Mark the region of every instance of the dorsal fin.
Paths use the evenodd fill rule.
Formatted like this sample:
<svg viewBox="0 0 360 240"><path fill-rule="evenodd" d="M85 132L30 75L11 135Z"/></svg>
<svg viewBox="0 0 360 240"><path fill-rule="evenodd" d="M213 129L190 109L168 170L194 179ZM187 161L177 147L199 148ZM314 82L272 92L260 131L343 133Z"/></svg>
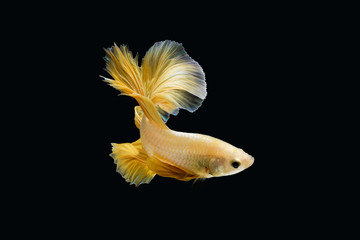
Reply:
<svg viewBox="0 0 360 240"><path fill-rule="evenodd" d="M144 96L137 94L132 94L129 96L131 96L136 99L140 106L142 111L149 120L150 120L160 127L164 129L168 129L168 128L162 119L160 115L153 102L148 98Z"/></svg>
<svg viewBox="0 0 360 240"><path fill-rule="evenodd" d="M140 129L141 122L143 114L143 112L140 106L137 106L134 108L135 112L135 116L134 118L136 127L139 129Z"/></svg>

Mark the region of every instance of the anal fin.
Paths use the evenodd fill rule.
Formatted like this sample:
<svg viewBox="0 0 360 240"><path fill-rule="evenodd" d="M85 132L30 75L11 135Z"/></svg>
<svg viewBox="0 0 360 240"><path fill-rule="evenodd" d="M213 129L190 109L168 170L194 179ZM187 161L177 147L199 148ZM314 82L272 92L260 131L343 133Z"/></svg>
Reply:
<svg viewBox="0 0 360 240"><path fill-rule="evenodd" d="M167 177L174 178L178 180L187 181L198 178L200 177L196 174L187 170L160 160L160 158L153 156L149 156L147 160L147 166L154 172L158 175L163 177Z"/></svg>
<svg viewBox="0 0 360 240"><path fill-rule="evenodd" d="M148 167L146 163L148 156L142 147L141 138L135 142L119 144L112 143L113 151L110 155L114 160L117 165L117 170L122 176L126 181L137 186L144 183L149 183L153 178L156 174L151 170Z"/></svg>

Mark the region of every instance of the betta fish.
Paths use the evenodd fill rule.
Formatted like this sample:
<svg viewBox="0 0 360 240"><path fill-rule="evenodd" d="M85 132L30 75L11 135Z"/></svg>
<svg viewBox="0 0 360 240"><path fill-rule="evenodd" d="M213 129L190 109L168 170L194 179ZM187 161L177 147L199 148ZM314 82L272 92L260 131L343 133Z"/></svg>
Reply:
<svg viewBox="0 0 360 240"><path fill-rule="evenodd" d="M112 79L103 77L104 81L121 92L121 95L126 95L134 98L140 106L135 106L135 124L140 132L140 137L137 141L130 143L112 144L112 152L110 156L114 159L118 171L126 181L137 186L141 184L148 183L157 175L185 181L232 175L238 173L251 166L255 159L241 149L214 137L201 134L181 132L169 129L166 124L170 114L177 115L181 108L193 112L200 107L207 94L206 89L205 75L200 65L187 54L182 45L173 41L167 41L156 42L146 53L142 60L140 68L138 64L138 54L134 57L127 47L123 45L119 47L115 44L111 48L105 49L106 71L111 75Z"/></svg>

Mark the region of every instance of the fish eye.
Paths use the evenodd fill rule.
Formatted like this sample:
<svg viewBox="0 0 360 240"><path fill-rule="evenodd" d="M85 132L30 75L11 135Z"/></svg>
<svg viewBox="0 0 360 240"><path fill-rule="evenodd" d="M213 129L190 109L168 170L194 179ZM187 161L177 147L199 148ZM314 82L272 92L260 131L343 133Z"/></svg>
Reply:
<svg viewBox="0 0 360 240"><path fill-rule="evenodd" d="M240 162L238 161L233 161L231 164L234 169L235 167L235 169L239 167L240 166Z"/></svg>

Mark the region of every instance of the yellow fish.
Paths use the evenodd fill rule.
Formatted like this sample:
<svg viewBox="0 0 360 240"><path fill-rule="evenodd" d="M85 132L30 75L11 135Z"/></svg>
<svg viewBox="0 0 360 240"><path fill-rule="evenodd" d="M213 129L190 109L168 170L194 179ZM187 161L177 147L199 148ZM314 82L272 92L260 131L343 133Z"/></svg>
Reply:
<svg viewBox="0 0 360 240"><path fill-rule="evenodd" d="M135 107L135 124L140 131L140 139L132 143L112 144L112 151L110 155L117 165L117 170L126 181L137 186L144 183L149 183L155 175L173 178L184 181L236 174L249 167L253 164L254 158L242 150L216 138L200 134L179 132L169 129L165 124L170 114L177 115L180 108L193 112L200 107L207 94L206 89L205 75L200 65L187 54L181 44L166 40L154 44L146 53L142 61L141 67L138 66L138 56L133 56L126 46L114 46L106 50L106 70L114 79L103 77L105 81L125 95L135 98L139 105Z"/></svg>

